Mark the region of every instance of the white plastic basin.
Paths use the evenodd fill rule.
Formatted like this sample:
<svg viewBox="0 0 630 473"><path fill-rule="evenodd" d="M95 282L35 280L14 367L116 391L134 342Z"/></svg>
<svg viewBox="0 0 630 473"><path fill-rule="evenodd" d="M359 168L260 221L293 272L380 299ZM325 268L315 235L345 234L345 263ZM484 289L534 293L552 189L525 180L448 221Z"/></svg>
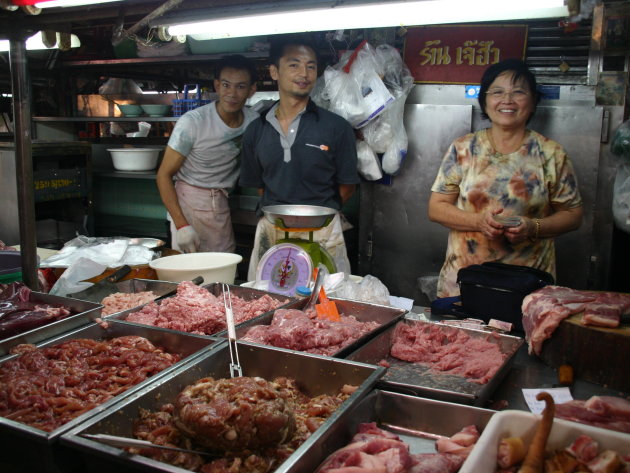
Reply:
<svg viewBox="0 0 630 473"><path fill-rule="evenodd" d="M203 285L217 282L233 284L235 279L237 266L242 260L242 256L237 254L216 252L201 252L176 255L159 258L150 262L149 266L155 270L159 280L179 282L187 280L191 280L200 275L204 278Z"/></svg>
<svg viewBox="0 0 630 473"><path fill-rule="evenodd" d="M120 148L116 149L108 149L112 158L114 168L118 170L127 171L148 171L156 168L161 149L157 148Z"/></svg>

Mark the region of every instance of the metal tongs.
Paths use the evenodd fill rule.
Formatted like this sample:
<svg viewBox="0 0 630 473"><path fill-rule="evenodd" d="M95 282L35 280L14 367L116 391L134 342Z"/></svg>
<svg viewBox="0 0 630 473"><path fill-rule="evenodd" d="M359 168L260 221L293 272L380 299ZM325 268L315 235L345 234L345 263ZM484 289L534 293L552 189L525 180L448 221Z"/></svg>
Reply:
<svg viewBox="0 0 630 473"><path fill-rule="evenodd" d="M228 341L230 356L230 374L232 378L239 376L243 376L242 370L239 359L238 352L234 320L231 297L229 285L225 284L222 285L223 291L223 295L228 332Z"/></svg>
<svg viewBox="0 0 630 473"><path fill-rule="evenodd" d="M132 438L116 436L105 434L82 434L81 436L88 439L93 440L112 446L121 448L132 447L144 449L149 448L154 448L201 455L208 456L217 456L215 454L208 452L187 449L171 446L155 444L149 441Z"/></svg>

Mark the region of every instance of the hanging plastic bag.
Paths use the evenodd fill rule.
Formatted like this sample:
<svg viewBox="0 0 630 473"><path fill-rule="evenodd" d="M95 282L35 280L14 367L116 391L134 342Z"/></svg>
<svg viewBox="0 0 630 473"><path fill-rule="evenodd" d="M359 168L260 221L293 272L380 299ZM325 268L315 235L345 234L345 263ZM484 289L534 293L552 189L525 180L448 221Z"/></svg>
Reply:
<svg viewBox="0 0 630 473"><path fill-rule="evenodd" d="M403 121L405 101L413 86L413 77L403 61L397 49L388 45L379 45L375 51L375 57L383 74L383 82L388 88L395 99L377 119L371 122L362 130L366 141L376 153L383 153L382 164L382 170L387 173L393 175L397 174L406 157L408 145L408 140Z"/></svg>
<svg viewBox="0 0 630 473"><path fill-rule="evenodd" d="M630 162L630 120L627 120L619 126L614 135L612 140L611 147L611 151L618 156L625 157L628 162Z"/></svg>
<svg viewBox="0 0 630 473"><path fill-rule="evenodd" d="M627 233L630 233L630 164L622 164L618 166L613 189L613 202L612 206L614 222L619 229Z"/></svg>
<svg viewBox="0 0 630 473"><path fill-rule="evenodd" d="M374 49L365 40L353 52L345 54L336 65L327 67L323 74L324 80L322 85L318 83L312 96L317 104L342 116L355 128L361 128L379 115L393 102L394 98L381 79L383 69L375 54Z"/></svg>
<svg viewBox="0 0 630 473"><path fill-rule="evenodd" d="M357 140L358 171L361 176L370 181L381 179L383 176L378 158L376 154L365 141Z"/></svg>
<svg viewBox="0 0 630 473"><path fill-rule="evenodd" d="M336 113L344 118L354 127L365 119L366 114L360 86L352 75L344 72L331 69L327 69L324 73L329 100L329 108L332 112Z"/></svg>

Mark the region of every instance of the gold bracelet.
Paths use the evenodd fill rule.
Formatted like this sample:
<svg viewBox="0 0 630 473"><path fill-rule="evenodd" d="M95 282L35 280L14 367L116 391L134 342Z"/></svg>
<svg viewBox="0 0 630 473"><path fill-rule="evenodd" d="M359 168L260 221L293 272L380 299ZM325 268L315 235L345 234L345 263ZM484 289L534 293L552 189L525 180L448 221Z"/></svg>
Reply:
<svg viewBox="0 0 630 473"><path fill-rule="evenodd" d="M533 237L530 237L530 241L534 242L538 240L540 229L540 219L536 219L533 219L535 224L535 231Z"/></svg>

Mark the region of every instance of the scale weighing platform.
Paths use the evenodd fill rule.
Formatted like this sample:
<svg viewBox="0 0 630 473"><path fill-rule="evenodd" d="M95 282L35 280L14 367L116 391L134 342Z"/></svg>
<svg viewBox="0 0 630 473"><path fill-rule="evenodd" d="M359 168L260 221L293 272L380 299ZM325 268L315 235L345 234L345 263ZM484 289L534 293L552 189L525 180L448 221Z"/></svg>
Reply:
<svg viewBox="0 0 630 473"><path fill-rule="evenodd" d="M279 229L285 231L285 238L280 240L263 255L257 267L256 280L269 280L271 291L294 297L297 286L308 286L311 281L314 267L321 263L325 265L331 274L336 272L336 266L332 257L323 247L313 240L313 232L327 226L332 220L336 213L335 209L325 207L305 205L278 205L262 207L265 217ZM288 237L290 232L309 232L309 240Z"/></svg>

